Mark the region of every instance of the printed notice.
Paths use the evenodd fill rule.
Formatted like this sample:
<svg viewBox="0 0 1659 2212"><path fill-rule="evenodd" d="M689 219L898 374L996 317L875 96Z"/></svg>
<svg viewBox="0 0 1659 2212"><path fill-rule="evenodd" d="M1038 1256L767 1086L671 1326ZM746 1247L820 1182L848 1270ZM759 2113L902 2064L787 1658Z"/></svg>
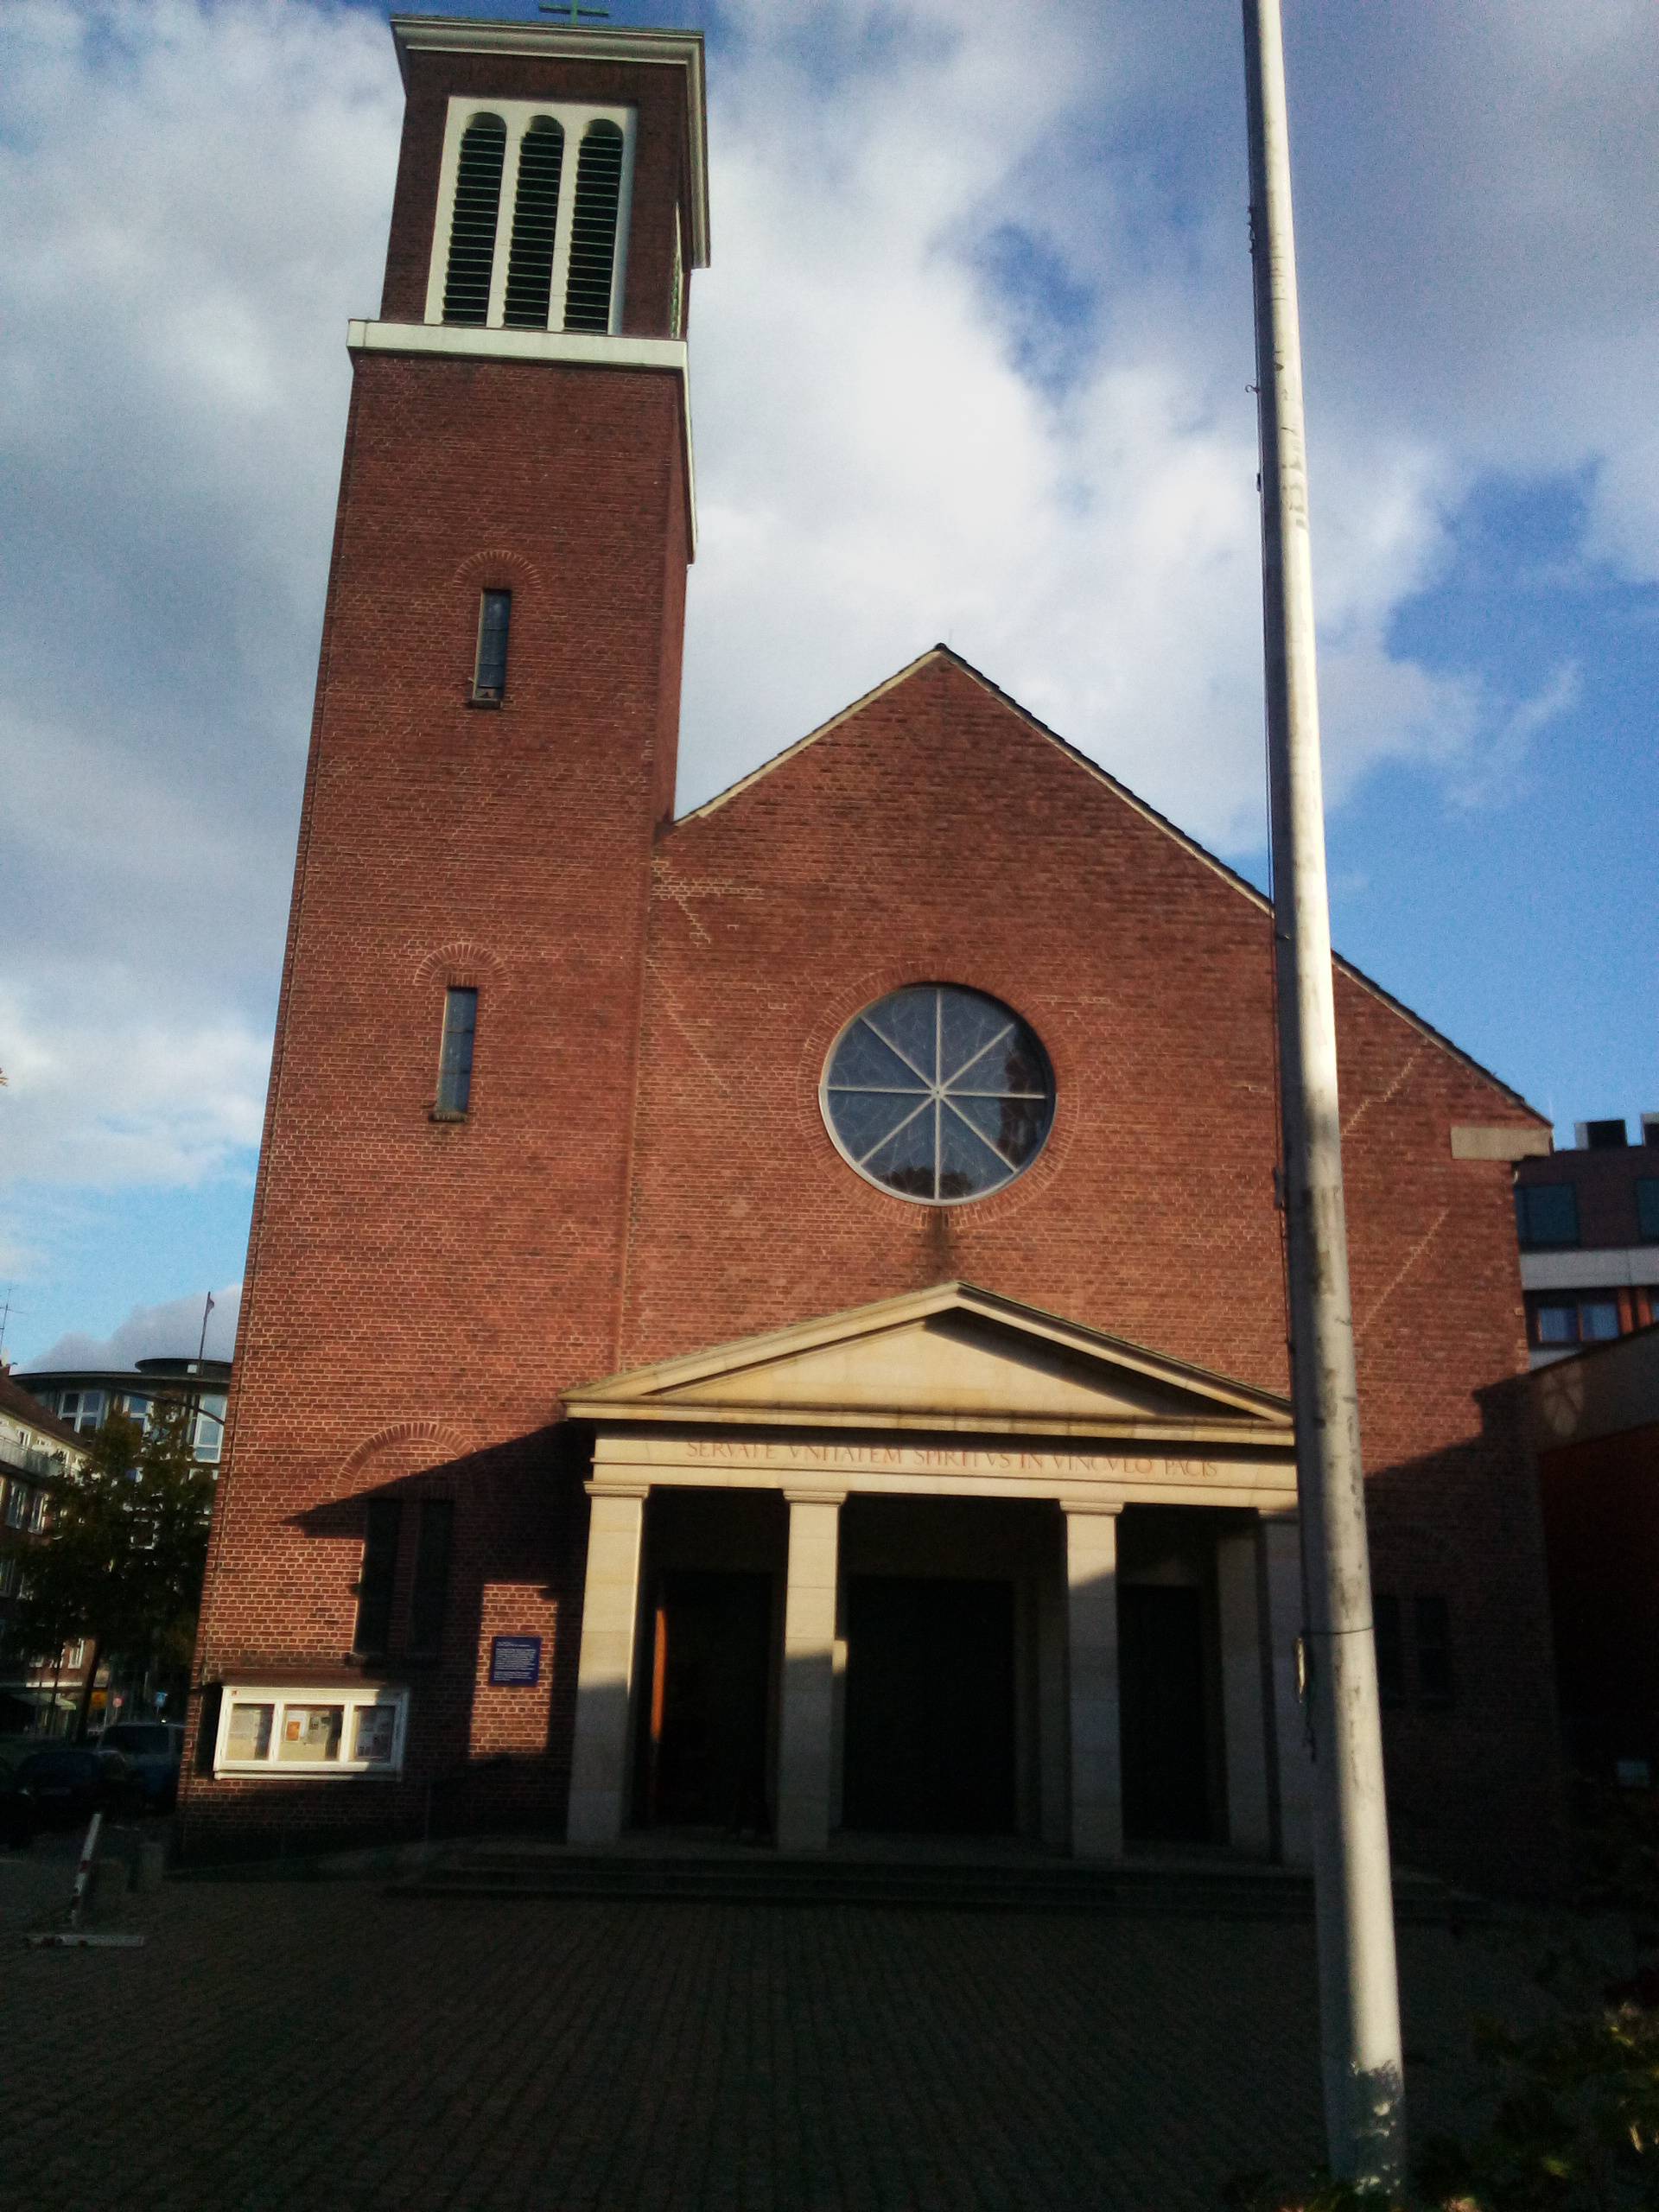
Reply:
<svg viewBox="0 0 1659 2212"><path fill-rule="evenodd" d="M499 1636L493 1638L489 1681L493 1686L536 1686L539 1681L542 1651L542 1637L527 1636Z"/></svg>

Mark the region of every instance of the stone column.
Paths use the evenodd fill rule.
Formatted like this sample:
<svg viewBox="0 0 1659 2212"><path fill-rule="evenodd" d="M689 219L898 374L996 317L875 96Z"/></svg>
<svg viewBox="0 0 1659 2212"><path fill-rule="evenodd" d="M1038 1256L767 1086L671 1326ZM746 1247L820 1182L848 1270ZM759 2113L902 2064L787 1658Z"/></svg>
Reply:
<svg viewBox="0 0 1659 2212"><path fill-rule="evenodd" d="M1266 1712L1267 1655L1255 1529L1247 1527L1222 1529L1216 1544L1228 1840L1233 1848L1263 1859L1270 1855L1273 1845L1271 1773Z"/></svg>
<svg viewBox="0 0 1659 2212"><path fill-rule="evenodd" d="M578 1674L573 1762L567 1833L570 1844L597 1845L615 1842L621 1835L626 1803L631 1692L637 1636L637 1611L645 1486L627 1491L601 1490L589 1484L591 1503Z"/></svg>
<svg viewBox="0 0 1659 2212"><path fill-rule="evenodd" d="M823 1852L828 1846L833 1769L834 1669L838 1567L838 1514L845 1495L815 1491L785 1492L790 1510L779 1745L777 1848L788 1852Z"/></svg>
<svg viewBox="0 0 1659 2212"><path fill-rule="evenodd" d="M1123 1849L1117 1588L1117 1519L1122 1503L1062 1500L1066 1532L1069 1713L1071 1755L1071 1849L1074 1858L1121 1858Z"/></svg>
<svg viewBox="0 0 1659 2212"><path fill-rule="evenodd" d="M1260 1517L1258 1541L1262 1618L1268 1648L1268 1678L1274 1791L1274 1838L1279 1859L1289 1865L1310 1865L1313 1858L1313 1772L1298 1684L1299 1642L1304 1622L1299 1522L1294 1514L1264 1514Z"/></svg>

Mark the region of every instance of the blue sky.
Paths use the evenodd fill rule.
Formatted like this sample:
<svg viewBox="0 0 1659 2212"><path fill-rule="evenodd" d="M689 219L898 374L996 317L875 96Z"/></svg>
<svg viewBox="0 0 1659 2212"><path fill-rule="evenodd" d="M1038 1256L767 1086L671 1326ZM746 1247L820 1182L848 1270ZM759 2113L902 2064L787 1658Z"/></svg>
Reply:
<svg viewBox="0 0 1659 2212"><path fill-rule="evenodd" d="M227 1350L251 1203L347 384L343 323L377 305L400 101L385 10L336 0L14 0L0 25L0 195L10 241L0 274L0 737L7 792L0 1007L0 1284L14 1359L178 1348L212 1286ZM1039 0L1003 12L938 0L653 9L615 2L616 20L696 22L709 32L715 266L695 283L692 351L702 543L690 594L680 804L696 804L941 638L1248 874L1263 873L1257 513L1238 17L1231 0ZM1336 939L1342 950L1558 1121L1659 1109L1652 839L1659 807L1659 442L1651 401L1659 319L1659 22L1648 0L1465 0L1453 11L1287 3ZM443 10L530 17L529 3Z"/></svg>

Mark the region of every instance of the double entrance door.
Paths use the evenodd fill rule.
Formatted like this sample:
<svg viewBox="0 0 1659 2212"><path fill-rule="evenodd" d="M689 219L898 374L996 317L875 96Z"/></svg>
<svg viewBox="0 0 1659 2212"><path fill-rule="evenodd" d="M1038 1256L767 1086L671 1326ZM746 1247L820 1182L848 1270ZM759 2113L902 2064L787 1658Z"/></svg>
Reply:
<svg viewBox="0 0 1659 2212"><path fill-rule="evenodd" d="M842 1726L842 1826L883 1833L1012 1834L1015 1825L1014 1588L1009 1581L854 1576L844 1586L846 1665ZM713 1828L735 1834L769 1830L778 1592L774 1577L761 1573L680 1569L658 1577L651 1621L650 1703L639 1771L641 1812L649 1825Z"/></svg>
<svg viewBox="0 0 1659 2212"><path fill-rule="evenodd" d="M1022 1827L1017 1777L1022 1743L1035 1723L1029 1668L1017 1665L1021 1610L1012 1580L854 1573L842 1584L845 1664L840 1719L841 1827L878 1834L1012 1835ZM637 1773L636 1808L645 1823L762 1836L773 1827L776 1726L781 1662L781 1578L772 1573L677 1569L656 1577L650 1624L649 1703ZM1121 1726L1124 1827L1130 1841L1204 1842L1217 1838L1211 1710L1203 1594L1198 1588L1124 1583L1119 1586Z"/></svg>

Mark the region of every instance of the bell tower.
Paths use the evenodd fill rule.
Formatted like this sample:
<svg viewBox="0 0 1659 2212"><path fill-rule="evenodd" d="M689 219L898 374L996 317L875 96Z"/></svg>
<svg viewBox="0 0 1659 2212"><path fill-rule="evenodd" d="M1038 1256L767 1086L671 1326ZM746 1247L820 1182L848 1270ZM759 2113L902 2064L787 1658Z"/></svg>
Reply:
<svg viewBox="0 0 1659 2212"><path fill-rule="evenodd" d="M492 1558L519 1557L527 1586L547 1573L524 1549L524 1529L561 1389L613 1366L620 1310L646 898L654 834L672 809L686 571L695 547L685 339L690 272L709 258L702 39L690 33L403 16L391 25L408 99L379 317L349 324L353 387L229 1437L198 1656L204 1686L358 1670L406 1682L410 1638L439 1648L458 1723L476 1664ZM419 1611L423 1497L453 1510L452 1599ZM436 1678L410 1709L405 1783L464 1749L443 1737ZM186 1818L208 1825L226 1785L205 1770L191 1782ZM487 1463L481 1488L456 1469Z"/></svg>

